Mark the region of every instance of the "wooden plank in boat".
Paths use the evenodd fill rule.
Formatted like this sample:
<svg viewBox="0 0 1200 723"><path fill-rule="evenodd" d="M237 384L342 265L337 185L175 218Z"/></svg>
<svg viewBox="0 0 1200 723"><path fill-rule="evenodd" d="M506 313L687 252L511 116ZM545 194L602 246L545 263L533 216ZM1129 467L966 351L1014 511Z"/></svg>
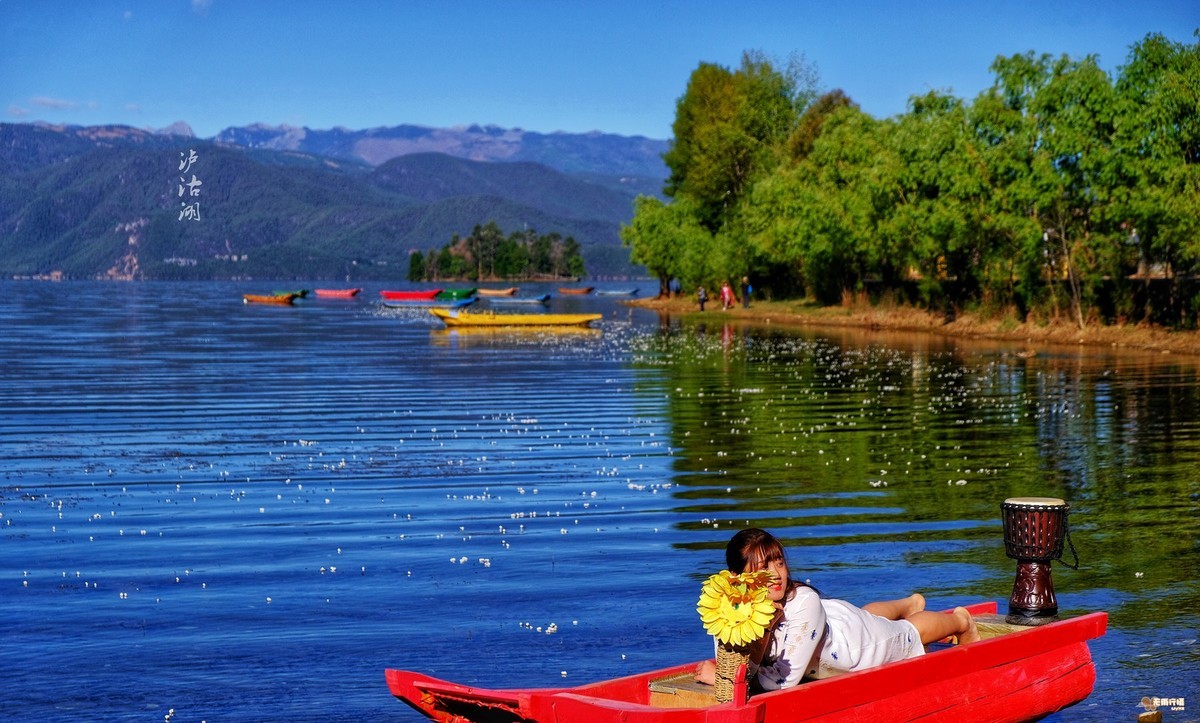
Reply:
<svg viewBox="0 0 1200 723"><path fill-rule="evenodd" d="M691 671L649 681L650 706L661 708L701 708L717 705L713 686L696 681Z"/></svg>

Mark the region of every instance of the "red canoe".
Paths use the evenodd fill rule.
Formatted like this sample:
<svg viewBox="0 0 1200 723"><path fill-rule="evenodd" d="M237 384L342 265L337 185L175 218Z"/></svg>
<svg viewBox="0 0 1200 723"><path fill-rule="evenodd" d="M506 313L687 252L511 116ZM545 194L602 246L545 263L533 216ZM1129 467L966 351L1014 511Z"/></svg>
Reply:
<svg viewBox="0 0 1200 723"><path fill-rule="evenodd" d="M1034 627L1009 626L996 612L996 603L981 603L967 608L976 615L983 641L961 645L934 644L926 655L860 672L805 683L792 688L753 695L717 705L709 687L692 680L695 663L569 688L487 690L446 682L408 671L386 670L386 680L393 695L431 719L448 723L477 720L501 722L676 723L785 723L793 721L907 721L917 719L991 722L1027 720L1044 716L1081 701L1092 692L1096 675L1087 641L1105 634L1107 613L1098 612Z"/></svg>
<svg viewBox="0 0 1200 723"><path fill-rule="evenodd" d="M314 290L317 297L332 298L350 298L355 296L363 290L361 288L341 289L321 289L319 288Z"/></svg>
<svg viewBox="0 0 1200 723"><path fill-rule="evenodd" d="M399 301L411 301L432 300L435 296L441 292L441 289L432 289L428 290L406 291L396 291L384 290L379 293L385 299Z"/></svg>

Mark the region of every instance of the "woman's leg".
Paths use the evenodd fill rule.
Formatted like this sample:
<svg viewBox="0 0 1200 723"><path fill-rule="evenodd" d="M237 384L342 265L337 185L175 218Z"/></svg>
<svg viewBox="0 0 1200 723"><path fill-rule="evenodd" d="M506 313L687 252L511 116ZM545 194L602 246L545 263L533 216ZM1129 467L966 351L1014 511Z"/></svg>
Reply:
<svg viewBox="0 0 1200 723"><path fill-rule="evenodd" d="M924 645L933 642L952 636L958 636L958 643L968 643L980 640L980 636L973 618L965 608L959 606L951 613L946 613L923 611L905 618L916 627Z"/></svg>
<svg viewBox="0 0 1200 723"><path fill-rule="evenodd" d="M905 619L917 613L924 611L925 607L925 601L922 595L917 592L908 597L898 600L874 602L865 605L862 609L875 615L891 620Z"/></svg>

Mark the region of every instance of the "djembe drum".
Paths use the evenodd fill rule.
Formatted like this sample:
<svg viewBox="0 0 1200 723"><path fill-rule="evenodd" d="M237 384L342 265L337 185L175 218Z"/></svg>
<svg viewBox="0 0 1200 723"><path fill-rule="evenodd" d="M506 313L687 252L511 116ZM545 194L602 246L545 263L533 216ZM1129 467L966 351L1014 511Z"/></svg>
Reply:
<svg viewBox="0 0 1200 723"><path fill-rule="evenodd" d="M1037 497L1019 497L1006 499L1001 505L1005 547L1007 557L1017 560L1018 564L1006 621L1011 624L1024 625L1039 625L1056 620L1058 610L1051 574L1051 560L1062 560L1064 540L1070 544L1067 518L1070 506L1061 499ZM1072 569L1078 568L1078 559L1071 544L1071 550L1076 559Z"/></svg>

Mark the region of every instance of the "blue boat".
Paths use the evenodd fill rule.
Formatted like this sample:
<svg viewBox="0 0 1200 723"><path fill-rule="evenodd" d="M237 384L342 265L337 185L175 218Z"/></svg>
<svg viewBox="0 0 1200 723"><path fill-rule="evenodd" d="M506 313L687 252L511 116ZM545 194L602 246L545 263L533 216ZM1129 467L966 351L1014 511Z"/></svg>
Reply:
<svg viewBox="0 0 1200 723"><path fill-rule="evenodd" d="M496 297L490 297L486 299L489 304L500 304L505 305L514 304L547 304L550 298L550 294L545 294L538 296L518 296Z"/></svg>

